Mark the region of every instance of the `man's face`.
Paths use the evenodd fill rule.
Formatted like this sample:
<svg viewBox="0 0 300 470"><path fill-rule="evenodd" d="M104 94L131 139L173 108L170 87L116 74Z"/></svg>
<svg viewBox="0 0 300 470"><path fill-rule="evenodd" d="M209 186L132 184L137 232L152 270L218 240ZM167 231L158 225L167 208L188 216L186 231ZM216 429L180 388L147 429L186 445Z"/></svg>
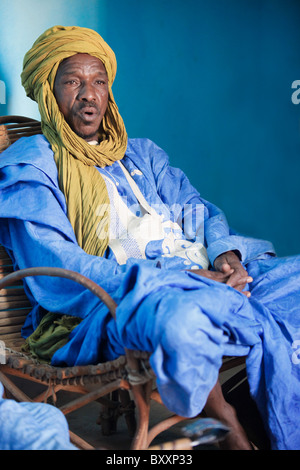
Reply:
<svg viewBox="0 0 300 470"><path fill-rule="evenodd" d="M75 133L87 141L96 140L100 125L108 105L108 80L106 71L104 65L98 58L85 54L77 54L64 60L59 66L54 85L54 93L59 109L63 114L67 122Z"/></svg>

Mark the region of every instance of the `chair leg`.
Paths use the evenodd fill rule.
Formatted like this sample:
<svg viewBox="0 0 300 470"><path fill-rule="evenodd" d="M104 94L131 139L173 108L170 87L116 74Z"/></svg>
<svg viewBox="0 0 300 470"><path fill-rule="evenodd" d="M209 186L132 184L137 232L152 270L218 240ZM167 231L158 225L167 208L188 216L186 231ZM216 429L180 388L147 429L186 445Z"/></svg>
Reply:
<svg viewBox="0 0 300 470"><path fill-rule="evenodd" d="M86 441L75 434L73 432L69 431L70 438L70 442L76 447L80 450L95 450L95 448Z"/></svg>
<svg viewBox="0 0 300 470"><path fill-rule="evenodd" d="M120 406L118 398L118 391L113 391L104 397L103 397L98 400L102 405L102 410L98 418L97 422L101 427L102 435L106 436L110 436L110 435L115 433L117 428L117 422L120 414L119 410Z"/></svg>
<svg viewBox="0 0 300 470"><path fill-rule="evenodd" d="M146 383L142 385L136 385L132 387L132 391L137 409L137 429L133 440L131 446L131 450L143 450L147 449L148 437L149 423L150 403L150 399L152 388L153 381L151 380Z"/></svg>
<svg viewBox="0 0 300 470"><path fill-rule="evenodd" d="M119 392L119 397L121 405L120 412L124 415L128 430L129 436L132 437L135 435L136 430L137 426L135 412L135 404L133 400L132 401L128 391L123 389L124 390L120 389Z"/></svg>

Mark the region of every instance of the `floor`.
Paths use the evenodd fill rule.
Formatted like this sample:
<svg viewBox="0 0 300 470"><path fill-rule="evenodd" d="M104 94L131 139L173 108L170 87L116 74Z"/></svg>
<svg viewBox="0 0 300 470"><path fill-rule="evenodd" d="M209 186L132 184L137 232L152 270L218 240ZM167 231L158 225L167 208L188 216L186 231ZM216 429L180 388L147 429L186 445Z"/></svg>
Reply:
<svg viewBox="0 0 300 470"><path fill-rule="evenodd" d="M70 429L95 447L110 450L130 450L131 439L128 434L128 429L123 415L120 417L117 424L117 429L115 433L109 436L102 435L101 427L97 422L100 413L102 409L100 403L93 403L79 410L72 412L67 418ZM244 381L240 387L232 390L228 399L235 408L242 424L247 431L249 439L260 449L268 449L269 445L259 416L256 407L249 394L247 381ZM156 437L151 444L152 445L169 442L180 439L184 437L183 428L192 422L195 422L195 420L186 420L176 424ZM173 414L162 405L152 401L151 407L150 420L150 428L165 418L169 417ZM200 446L193 448L196 450L219 450L218 444ZM228 379L232 374L238 372L242 367L238 367L232 371L224 373L220 378L221 383Z"/></svg>
<svg viewBox="0 0 300 470"><path fill-rule="evenodd" d="M122 416L118 419L117 426L117 430L109 436L104 436L102 433L101 425L97 424L97 420L101 410L101 405L94 403L85 407L85 409L75 411L67 417L70 429L98 449L115 450L129 450L132 439L128 434L128 430L124 416ZM152 445L164 442L172 441L183 437L181 429L185 424L179 423L163 433L153 441ZM172 415L166 408L154 402L151 407L150 426L151 427L158 423L163 417L167 418Z"/></svg>
<svg viewBox="0 0 300 470"><path fill-rule="evenodd" d="M97 402L93 402L67 415L66 416L70 430L95 448L101 450L130 450L132 439L128 434L128 430L124 416L122 416L118 419L116 432L108 436L103 434L101 426L99 423L99 416L102 410L102 405ZM257 418L257 412L253 407L253 403L249 403L249 397L244 393L238 392L235 397L234 390L232 396L233 403L241 417L243 425L249 426L250 434L250 439L261 448L265 448L267 445L263 431L261 431L261 424ZM182 428L192 421L178 423L155 438L151 444L154 445L180 439L184 436ZM159 422L164 418L170 417L172 414L162 405L152 401L150 420L150 428ZM39 390L32 388L41 386L31 384L28 390L28 385L24 383L23 390L30 396L34 396ZM207 445L194 448L198 450L218 450L218 445ZM64 405L66 399L65 392L60 392L58 406ZM15 378L20 383L21 379ZM74 394L74 399L78 396Z"/></svg>
<svg viewBox="0 0 300 470"><path fill-rule="evenodd" d="M100 415L103 410L102 405L98 402L92 402L85 406L66 415L70 431L71 431L96 449L103 450L130 450L132 439L128 432L128 429L124 415L118 418L116 431L109 435L104 435L99 420ZM156 437L150 445L155 445L183 438L182 428L195 420L184 421L176 424ZM173 414L162 405L152 401L151 408L149 428L151 428L162 420L170 417ZM45 388L39 384L29 383L17 377L10 377L30 398L44 392ZM70 398L70 392L59 392L57 395L57 407L61 406L71 399L76 399L79 394L72 393ZM202 449L216 449L215 445L207 445Z"/></svg>

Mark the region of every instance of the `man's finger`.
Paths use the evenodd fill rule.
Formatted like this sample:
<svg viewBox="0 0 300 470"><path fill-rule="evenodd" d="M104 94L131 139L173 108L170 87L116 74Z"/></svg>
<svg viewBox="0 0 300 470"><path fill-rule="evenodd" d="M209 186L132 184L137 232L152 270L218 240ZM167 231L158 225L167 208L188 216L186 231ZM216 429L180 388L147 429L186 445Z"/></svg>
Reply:
<svg viewBox="0 0 300 470"><path fill-rule="evenodd" d="M226 262L222 264L221 267L221 271L225 273L227 273L233 269L234 268L231 268L230 264Z"/></svg>
<svg viewBox="0 0 300 470"><path fill-rule="evenodd" d="M242 294L247 295L245 296L249 298L250 296L251 298L251 293L248 291L242 291Z"/></svg>
<svg viewBox="0 0 300 470"><path fill-rule="evenodd" d="M241 277L236 279L235 284L236 285L240 285L250 283L254 280L251 277L247 276L245 277ZM233 276L230 277L233 278Z"/></svg>
<svg viewBox="0 0 300 470"><path fill-rule="evenodd" d="M248 283L251 283L253 280L253 278L249 276L245 275L241 275L240 273L236 272L234 272L229 278L227 281L227 284L235 288L241 286L245 287L244 286Z"/></svg>

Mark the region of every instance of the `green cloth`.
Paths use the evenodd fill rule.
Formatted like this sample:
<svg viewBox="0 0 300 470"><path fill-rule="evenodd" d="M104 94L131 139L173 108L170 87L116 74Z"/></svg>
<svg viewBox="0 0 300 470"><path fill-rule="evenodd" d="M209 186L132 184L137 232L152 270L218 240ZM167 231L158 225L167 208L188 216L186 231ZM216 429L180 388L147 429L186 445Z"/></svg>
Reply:
<svg viewBox="0 0 300 470"><path fill-rule="evenodd" d="M44 363L50 363L53 355L56 351L67 343L69 339L69 336L73 329L81 322L80 318L73 316L56 314L49 312L44 316L36 330L27 338L22 348L23 352L30 354L33 357Z"/></svg>

